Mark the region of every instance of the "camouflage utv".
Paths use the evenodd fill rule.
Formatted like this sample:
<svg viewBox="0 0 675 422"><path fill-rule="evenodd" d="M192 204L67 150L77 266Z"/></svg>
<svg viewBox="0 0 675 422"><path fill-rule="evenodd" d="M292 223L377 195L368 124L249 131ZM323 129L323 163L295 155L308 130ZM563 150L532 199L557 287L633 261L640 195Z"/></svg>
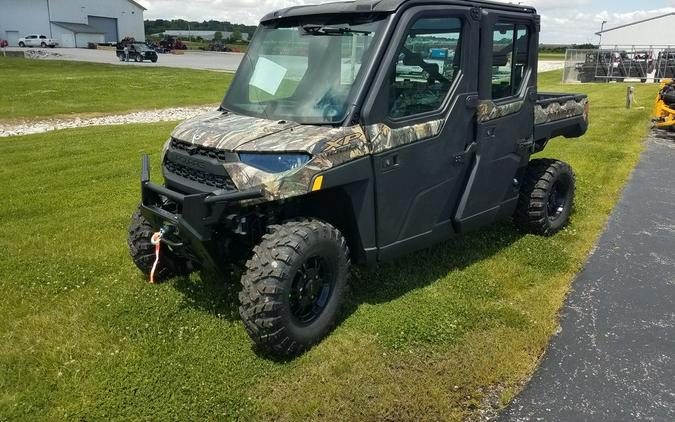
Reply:
<svg viewBox="0 0 675 422"><path fill-rule="evenodd" d="M569 220L574 194L574 175L569 165L553 159L529 160L555 136L580 137L588 126L588 102L584 95L537 94L537 51L540 18L532 7L480 1L383 0L350 2L288 8L265 15L219 109L179 124L165 145L161 160L164 185L151 183L148 157L143 158L141 182L142 200L128 233L132 258L143 273L165 279L205 268L225 271L233 264L245 262L239 310L246 329L260 350L278 355L296 355L321 340L337 322L351 264L376 264L508 217L524 231L547 236L557 233ZM156 256L153 241L162 247L153 272Z"/></svg>

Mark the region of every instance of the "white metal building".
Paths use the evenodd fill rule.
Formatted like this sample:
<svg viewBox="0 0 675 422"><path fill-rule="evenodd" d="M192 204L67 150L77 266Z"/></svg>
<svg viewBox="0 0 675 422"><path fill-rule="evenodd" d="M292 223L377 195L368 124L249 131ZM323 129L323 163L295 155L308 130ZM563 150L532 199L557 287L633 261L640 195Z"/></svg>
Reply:
<svg viewBox="0 0 675 422"><path fill-rule="evenodd" d="M651 46L675 44L675 12L663 15L604 30L595 34L601 36L601 47L606 48L611 48L615 46Z"/></svg>
<svg viewBox="0 0 675 422"><path fill-rule="evenodd" d="M29 34L42 34L54 39L63 47L86 47L88 43L116 42L128 35L140 41L145 41L143 12L147 9L135 1L131 0L0 0L0 39L6 39L11 47L18 45L18 39Z"/></svg>
<svg viewBox="0 0 675 422"><path fill-rule="evenodd" d="M214 37L216 32L221 32L223 39L227 40L231 37L233 33L228 31L216 31L194 30L167 30L160 35L177 37L181 38L200 37L206 40L212 40ZM248 33L241 33L241 39L248 42Z"/></svg>

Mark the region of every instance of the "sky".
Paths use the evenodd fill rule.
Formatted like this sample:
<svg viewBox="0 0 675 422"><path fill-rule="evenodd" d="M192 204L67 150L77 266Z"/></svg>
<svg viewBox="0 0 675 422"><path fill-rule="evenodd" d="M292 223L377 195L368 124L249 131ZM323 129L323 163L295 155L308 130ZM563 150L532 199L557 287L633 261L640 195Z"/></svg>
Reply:
<svg viewBox="0 0 675 422"><path fill-rule="evenodd" d="M598 43L598 36L594 34L599 31L603 21L608 21L604 28L610 28L643 19L668 13L675 12L675 0L528 0L520 3L536 7L542 18L541 42L557 44L570 43ZM145 13L145 19L181 19L202 21L211 19L251 25L256 25L261 17L271 11L295 5L322 3L330 0L138 0L148 9Z"/></svg>

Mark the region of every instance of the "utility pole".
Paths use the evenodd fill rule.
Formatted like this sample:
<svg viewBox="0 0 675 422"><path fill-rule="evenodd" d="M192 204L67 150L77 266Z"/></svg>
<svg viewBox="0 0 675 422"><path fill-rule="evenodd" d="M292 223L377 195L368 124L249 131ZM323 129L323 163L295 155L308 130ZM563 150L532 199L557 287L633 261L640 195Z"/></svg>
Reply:
<svg viewBox="0 0 675 422"><path fill-rule="evenodd" d="M599 48L601 48L602 44L602 36L604 28L604 27L607 22L606 20L603 20L601 25L601 29L599 35L600 39L599 40Z"/></svg>

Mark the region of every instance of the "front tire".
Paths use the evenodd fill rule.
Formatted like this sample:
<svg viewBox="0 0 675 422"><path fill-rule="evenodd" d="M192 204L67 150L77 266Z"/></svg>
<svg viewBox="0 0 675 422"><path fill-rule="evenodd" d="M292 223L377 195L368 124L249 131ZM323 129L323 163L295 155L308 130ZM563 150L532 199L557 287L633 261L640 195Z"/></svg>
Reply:
<svg viewBox="0 0 675 422"><path fill-rule="evenodd" d="M151 237L155 231L149 221L145 218L138 211L132 216L128 232L128 245L130 254L134 263L141 272L147 277L149 277L155 258L155 246L151 244ZM190 272L187 261L177 256L165 246L163 246L160 253L160 258L155 273L155 280L160 281L165 280L176 276L189 274Z"/></svg>
<svg viewBox="0 0 675 422"><path fill-rule="evenodd" d="M338 317L347 284L350 262L346 240L338 230L330 224L317 220L301 220L270 227L271 232L265 235L259 245L255 247L253 256L246 264L247 270L241 280L243 288L239 295L240 303L239 313L250 337L263 352L282 357L298 355L320 341L333 329Z"/></svg>
<svg viewBox="0 0 675 422"><path fill-rule="evenodd" d="M569 221L573 205L575 190L575 176L573 170L568 164L561 161L550 159L539 159L530 161L521 190L518 204L514 219L515 224L524 232L547 236L551 236L563 229Z"/></svg>
<svg viewBox="0 0 675 422"><path fill-rule="evenodd" d="M19 45L19 47L23 48L27 47L26 46L24 42L20 42Z"/></svg>
<svg viewBox="0 0 675 422"><path fill-rule="evenodd" d="M143 61L143 58L139 55L137 55L134 60L139 63Z"/></svg>
<svg viewBox="0 0 675 422"><path fill-rule="evenodd" d="M46 48L47 47L46 43L42 42L41 44L41 48Z"/></svg>

